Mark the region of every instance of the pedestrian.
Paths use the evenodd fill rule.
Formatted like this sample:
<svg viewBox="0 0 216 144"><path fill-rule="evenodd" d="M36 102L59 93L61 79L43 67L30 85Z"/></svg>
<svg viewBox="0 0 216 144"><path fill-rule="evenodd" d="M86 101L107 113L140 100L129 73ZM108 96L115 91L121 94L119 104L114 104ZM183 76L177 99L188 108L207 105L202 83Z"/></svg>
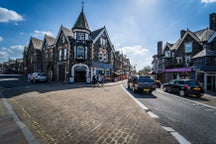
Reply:
<svg viewBox="0 0 216 144"><path fill-rule="evenodd" d="M97 86L99 87L100 86L101 76L102 75L98 74L96 80L97 78Z"/></svg>
<svg viewBox="0 0 216 144"><path fill-rule="evenodd" d="M101 79L100 83L101 81L101 85L103 88L104 84L104 75L102 74Z"/></svg>
<svg viewBox="0 0 216 144"><path fill-rule="evenodd" d="M94 86L95 86L97 82L96 75L93 75L93 82Z"/></svg>

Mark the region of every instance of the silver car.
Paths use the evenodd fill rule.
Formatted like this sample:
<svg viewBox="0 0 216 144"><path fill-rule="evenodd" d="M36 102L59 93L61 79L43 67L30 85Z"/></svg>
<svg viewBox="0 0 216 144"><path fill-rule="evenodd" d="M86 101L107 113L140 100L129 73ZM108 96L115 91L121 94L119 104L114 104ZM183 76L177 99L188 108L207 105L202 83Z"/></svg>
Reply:
<svg viewBox="0 0 216 144"><path fill-rule="evenodd" d="M33 74L32 72L31 81L33 81L34 83L39 82L47 82L47 77L44 73L38 72L34 72Z"/></svg>

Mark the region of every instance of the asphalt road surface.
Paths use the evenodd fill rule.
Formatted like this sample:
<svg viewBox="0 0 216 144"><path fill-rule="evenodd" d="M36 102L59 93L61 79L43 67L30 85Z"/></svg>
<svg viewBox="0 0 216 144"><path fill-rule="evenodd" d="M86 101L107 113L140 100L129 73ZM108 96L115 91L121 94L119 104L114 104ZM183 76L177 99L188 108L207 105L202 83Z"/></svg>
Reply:
<svg viewBox="0 0 216 144"><path fill-rule="evenodd" d="M204 97L199 99L191 96L185 98L174 94L166 93L158 89L151 94L136 94L128 90L131 94L146 106L155 114L159 117L156 119L162 126L171 127L179 133L190 142L196 144L211 144L216 143L216 107L201 103L198 101L208 101Z"/></svg>

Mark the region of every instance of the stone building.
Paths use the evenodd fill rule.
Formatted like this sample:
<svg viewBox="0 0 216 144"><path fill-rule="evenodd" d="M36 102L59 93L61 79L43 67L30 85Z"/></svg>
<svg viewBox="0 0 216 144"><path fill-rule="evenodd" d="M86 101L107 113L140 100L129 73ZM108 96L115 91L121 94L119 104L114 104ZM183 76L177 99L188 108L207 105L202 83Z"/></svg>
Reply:
<svg viewBox="0 0 216 144"><path fill-rule="evenodd" d="M25 69L26 73L31 73L36 71L43 72L47 74L49 79L52 80L63 81L72 83L77 82L82 82L91 83L93 75L101 74L104 75L106 80L111 80L117 68L115 64L118 59L115 54L115 50L112 44L105 26L101 28L94 31L90 30L83 8L82 9L75 23L71 29L69 29L61 25L58 32L56 38L45 35L43 41L32 37L30 39L29 45L25 48L23 57L24 61ZM128 65L129 61L125 56L125 60Z"/></svg>
<svg viewBox="0 0 216 144"><path fill-rule="evenodd" d="M188 29L180 31L180 37L174 44L166 43L164 48L162 42L158 42L158 48L157 54L153 56L153 70L156 74L156 78L161 80L163 82L169 81L170 79L181 78L190 78L195 79L199 81L204 84L205 90L216 91L216 66L215 68L216 60L216 54L215 56L216 48L216 13L209 14L209 27L198 31L193 32ZM214 85L211 87L206 87L209 85Z"/></svg>

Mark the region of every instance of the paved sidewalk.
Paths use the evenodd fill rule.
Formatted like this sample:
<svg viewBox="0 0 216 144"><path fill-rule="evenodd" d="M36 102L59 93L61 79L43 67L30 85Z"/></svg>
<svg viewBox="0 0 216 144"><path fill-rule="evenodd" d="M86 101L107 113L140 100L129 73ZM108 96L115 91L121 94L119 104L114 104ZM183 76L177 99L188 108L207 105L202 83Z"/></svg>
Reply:
<svg viewBox="0 0 216 144"><path fill-rule="evenodd" d="M49 143L70 144L78 144L76 143L85 144L113 144L117 143L124 144L165 144L173 144L178 143L177 140L166 131L131 99L123 90L120 85L113 83L108 83L103 87L93 87L90 85L86 86L81 84L77 85L73 84L72 85L68 84L62 85L52 83L47 87L42 86L40 87L26 87L25 89L15 88L12 90L5 90L4 95L8 98L8 102L12 105L14 110L20 118L28 127L32 132L38 141L43 144ZM23 136L18 137L23 140Z"/></svg>
<svg viewBox="0 0 216 144"><path fill-rule="evenodd" d="M3 102L3 98L0 98L0 144L27 144L27 142L22 132L9 113Z"/></svg>

